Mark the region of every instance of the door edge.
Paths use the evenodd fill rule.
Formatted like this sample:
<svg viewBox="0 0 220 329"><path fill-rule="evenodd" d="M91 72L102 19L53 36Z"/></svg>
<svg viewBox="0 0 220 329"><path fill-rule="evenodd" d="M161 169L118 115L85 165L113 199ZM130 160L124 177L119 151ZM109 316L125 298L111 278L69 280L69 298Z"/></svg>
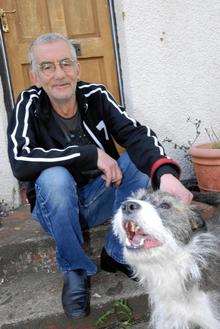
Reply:
<svg viewBox="0 0 220 329"><path fill-rule="evenodd" d="M118 81L119 87L119 93L121 104L124 108L125 104L125 101L123 84L121 64L121 59L119 49L119 40L117 32L117 24L115 11L114 0L108 0L110 17L111 24L111 28L113 43L115 56L116 64L116 68Z"/></svg>
<svg viewBox="0 0 220 329"><path fill-rule="evenodd" d="M8 62L7 59L6 49L4 41L2 28L0 25L0 68L2 83L4 101L8 119L14 106L14 98L11 81L10 75Z"/></svg>

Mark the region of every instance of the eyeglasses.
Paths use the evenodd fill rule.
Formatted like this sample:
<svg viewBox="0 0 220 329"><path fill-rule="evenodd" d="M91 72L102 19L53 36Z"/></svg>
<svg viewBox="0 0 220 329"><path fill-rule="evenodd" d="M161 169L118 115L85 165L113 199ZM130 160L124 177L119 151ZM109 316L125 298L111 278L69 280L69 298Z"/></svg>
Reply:
<svg viewBox="0 0 220 329"><path fill-rule="evenodd" d="M56 69L56 62L62 70L66 73L71 72L76 62L76 60L73 60L68 58L64 58L59 61L55 62L43 62L38 65L40 71L47 77L51 76L55 73Z"/></svg>

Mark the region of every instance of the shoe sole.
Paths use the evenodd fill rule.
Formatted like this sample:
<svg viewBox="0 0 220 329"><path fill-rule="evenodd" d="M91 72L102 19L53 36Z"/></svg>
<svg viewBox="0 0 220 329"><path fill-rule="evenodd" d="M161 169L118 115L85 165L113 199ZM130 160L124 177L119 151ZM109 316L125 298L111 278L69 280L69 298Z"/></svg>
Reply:
<svg viewBox="0 0 220 329"><path fill-rule="evenodd" d="M65 312L64 312L68 319L74 320L75 319L81 319L88 316L90 314L90 310L87 311L79 314L72 315L74 314L71 314L71 315Z"/></svg>

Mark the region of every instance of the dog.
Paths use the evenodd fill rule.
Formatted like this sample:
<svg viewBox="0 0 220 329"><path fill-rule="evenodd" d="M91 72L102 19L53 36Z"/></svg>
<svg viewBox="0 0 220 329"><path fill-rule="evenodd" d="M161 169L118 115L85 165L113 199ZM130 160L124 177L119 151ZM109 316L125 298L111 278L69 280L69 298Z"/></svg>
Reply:
<svg viewBox="0 0 220 329"><path fill-rule="evenodd" d="M212 220L205 222L200 214L196 209L195 205L186 205L174 196L160 191L150 192L146 190L140 190L123 202L113 219L113 231L123 245L125 261L133 268L136 277L149 295L149 301L151 309L151 316L149 328L158 329L220 329L220 216L218 212ZM220 193L211 198L211 203L216 204L220 203ZM200 197L200 201L207 201L207 193L205 197Z"/></svg>

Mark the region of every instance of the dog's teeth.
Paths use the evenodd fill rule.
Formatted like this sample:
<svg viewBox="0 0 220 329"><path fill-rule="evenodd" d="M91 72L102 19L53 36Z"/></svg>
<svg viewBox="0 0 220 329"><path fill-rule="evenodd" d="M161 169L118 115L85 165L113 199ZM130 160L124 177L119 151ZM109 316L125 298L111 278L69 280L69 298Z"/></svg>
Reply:
<svg viewBox="0 0 220 329"><path fill-rule="evenodd" d="M140 246L143 246L145 239L144 237L143 237L140 242Z"/></svg>
<svg viewBox="0 0 220 329"><path fill-rule="evenodd" d="M134 223L135 222L131 222L130 230L133 232L135 232L136 227Z"/></svg>
<svg viewBox="0 0 220 329"><path fill-rule="evenodd" d="M135 227L135 231L141 230L140 229L140 227L138 225Z"/></svg>
<svg viewBox="0 0 220 329"><path fill-rule="evenodd" d="M126 246L129 246L130 248L131 244L128 238L126 236Z"/></svg>

